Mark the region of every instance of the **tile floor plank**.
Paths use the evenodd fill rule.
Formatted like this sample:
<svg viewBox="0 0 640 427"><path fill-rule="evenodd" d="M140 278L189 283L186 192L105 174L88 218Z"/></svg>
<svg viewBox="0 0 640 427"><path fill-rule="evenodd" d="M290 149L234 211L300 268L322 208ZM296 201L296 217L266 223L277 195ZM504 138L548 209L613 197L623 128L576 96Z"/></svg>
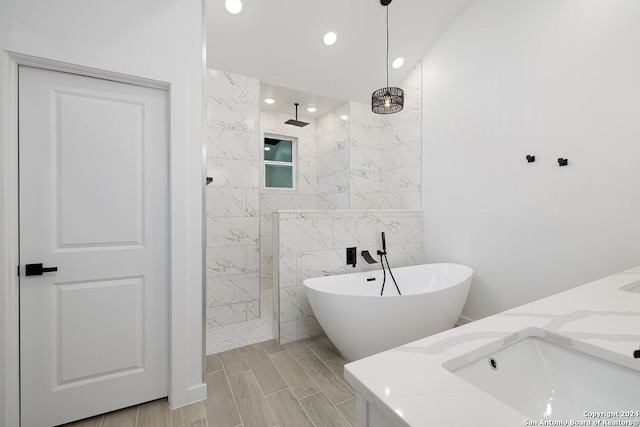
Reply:
<svg viewBox="0 0 640 427"><path fill-rule="evenodd" d="M172 423L173 427L180 427L195 421L203 420L206 417L203 402L197 402L176 409L172 411Z"/></svg>
<svg viewBox="0 0 640 427"><path fill-rule="evenodd" d="M339 354L333 345L325 335L321 336L315 337L305 340L305 344L316 354L321 361L330 360L340 356Z"/></svg>
<svg viewBox="0 0 640 427"><path fill-rule="evenodd" d="M337 354L341 354L340 353L337 349L333 343L329 338L329 337L323 334L319 336L325 344Z"/></svg>
<svg viewBox="0 0 640 427"><path fill-rule="evenodd" d="M350 386L346 381L344 377L344 365L349 362L345 359L340 356L330 360L324 361L325 365L334 373L353 391L353 390Z"/></svg>
<svg viewBox="0 0 640 427"><path fill-rule="evenodd" d="M290 353L296 358L305 356L313 354L312 350L302 341L296 341L285 344L285 346Z"/></svg>
<svg viewBox="0 0 640 427"><path fill-rule="evenodd" d="M101 427L135 427L137 422L138 412L138 408L139 407L136 406L105 414L103 420Z"/></svg>
<svg viewBox="0 0 640 427"><path fill-rule="evenodd" d="M329 369L316 355L298 358L297 360L309 375L319 386L333 404L338 404L355 397L354 393L346 386L344 382Z"/></svg>
<svg viewBox="0 0 640 427"><path fill-rule="evenodd" d="M139 410L137 427L172 427L171 416L171 411L169 407L167 399L161 399L145 404L139 406Z"/></svg>
<svg viewBox="0 0 640 427"><path fill-rule="evenodd" d="M282 390L286 389L287 385L282 377L263 349L260 349L244 353L245 359L252 371L265 396Z"/></svg>
<svg viewBox="0 0 640 427"><path fill-rule="evenodd" d="M247 345L248 346L239 347L238 350L243 353L248 352L249 352L261 349L265 346L263 342L258 342L260 343L255 343Z"/></svg>
<svg viewBox="0 0 640 427"><path fill-rule="evenodd" d="M222 370L217 372L209 373L204 377L207 385L207 398L204 404L206 417L212 427L234 427L242 423L232 392L227 379Z"/></svg>
<svg viewBox="0 0 640 427"><path fill-rule="evenodd" d="M268 355L274 354L283 351L287 350L286 346L284 344L280 344L276 341L275 340L271 340L264 343L263 344L263 348L267 354Z"/></svg>
<svg viewBox="0 0 640 427"><path fill-rule="evenodd" d="M194 421L190 423L183 426L184 427L208 427L207 421L206 419L202 419L200 420Z"/></svg>
<svg viewBox="0 0 640 427"><path fill-rule="evenodd" d="M356 426L357 399L354 398L336 406L337 408L352 426Z"/></svg>
<svg viewBox="0 0 640 427"><path fill-rule="evenodd" d="M205 373L216 372L214 371L223 370L222 361L220 354L212 354L206 356L206 366Z"/></svg>
<svg viewBox="0 0 640 427"><path fill-rule="evenodd" d="M327 398L323 393L319 393L300 400L300 403L309 415L316 426L317 427L350 427L350 423L345 418L331 402Z"/></svg>
<svg viewBox="0 0 640 427"><path fill-rule="evenodd" d="M270 357L274 365L279 371L295 396L299 399L317 393L321 390L297 361L288 351L272 354Z"/></svg>
<svg viewBox="0 0 640 427"><path fill-rule="evenodd" d="M270 395L266 397L267 401L276 417L279 427L314 427L314 425L311 421L298 401L292 393L288 389Z"/></svg>
<svg viewBox="0 0 640 427"><path fill-rule="evenodd" d="M244 427L272 427L276 424L275 419L265 399L252 372L249 371L228 377L229 383L239 410L241 419Z"/></svg>
<svg viewBox="0 0 640 427"><path fill-rule="evenodd" d="M268 354L272 354L277 352L286 350L285 344L279 344L276 340L272 339L270 340L261 342L253 344L248 345L239 349L243 352L247 352L254 351L260 349L264 350Z"/></svg>
<svg viewBox="0 0 640 427"><path fill-rule="evenodd" d="M93 417L62 425L61 427L100 427L102 423L103 419L103 415Z"/></svg>
<svg viewBox="0 0 640 427"><path fill-rule="evenodd" d="M227 376L234 375L249 370L249 366L246 364L245 360L242 355L242 350L238 348L220 353L220 357L222 361L223 366Z"/></svg>

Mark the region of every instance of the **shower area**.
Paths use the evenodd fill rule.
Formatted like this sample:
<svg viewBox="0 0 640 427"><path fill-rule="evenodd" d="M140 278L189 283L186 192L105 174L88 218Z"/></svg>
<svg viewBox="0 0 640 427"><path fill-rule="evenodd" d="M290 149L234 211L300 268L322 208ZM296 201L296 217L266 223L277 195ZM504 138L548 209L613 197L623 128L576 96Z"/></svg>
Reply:
<svg viewBox="0 0 640 427"><path fill-rule="evenodd" d="M394 118L397 124L370 112L370 106L354 102L336 103L337 107L317 117L305 114L298 118L293 104L285 106L287 113L261 108L261 83L256 79L228 72L207 70L207 175L213 179L206 189L207 248L206 255L206 354L212 354L274 338L274 323L274 307L280 306L274 297L273 256L273 213L279 210L302 209L419 209L421 204L420 175L420 92L421 69L419 65L404 83L418 104L416 108L408 107L405 115ZM268 188L265 184L265 174L270 158L266 153L279 138L292 141L292 164L294 188ZM297 336L314 335L318 329L299 330ZM294 118L309 124L304 126L290 125ZM301 298L286 303L305 305Z"/></svg>
<svg viewBox="0 0 640 427"><path fill-rule="evenodd" d="M207 355L273 338L272 213L279 209L313 209L318 207L318 194L316 160L317 130L316 119L307 117L294 119L294 104L290 105L291 113L260 110L260 82L255 79L231 73L208 70L207 117L207 175L213 178L206 191L207 242L206 282L206 299ZM265 165L263 160L279 160L269 156L276 150L278 139L290 139L291 183L295 182L294 188L287 188L286 165ZM291 125L292 120L309 124L302 126Z"/></svg>

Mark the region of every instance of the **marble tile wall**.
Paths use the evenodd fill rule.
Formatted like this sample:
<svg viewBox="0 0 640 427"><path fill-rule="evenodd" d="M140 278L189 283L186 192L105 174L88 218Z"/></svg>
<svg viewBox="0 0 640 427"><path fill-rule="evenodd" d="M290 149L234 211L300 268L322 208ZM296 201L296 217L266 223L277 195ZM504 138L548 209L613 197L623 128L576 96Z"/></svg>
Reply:
<svg viewBox="0 0 640 427"><path fill-rule="evenodd" d="M356 102L351 102L318 119L318 207L329 209L412 209L421 207L421 68L419 64L401 85L405 90L405 108L399 113L388 116L382 116L372 113L369 105ZM345 121L339 117L349 117Z"/></svg>
<svg viewBox="0 0 640 427"><path fill-rule="evenodd" d="M260 289L259 276L259 206L260 200L259 187L260 144L259 115L259 80L231 73L208 70L207 117L207 175L213 178L213 182L206 189L207 248L206 285L206 315L207 329L258 318Z"/></svg>
<svg viewBox="0 0 640 427"><path fill-rule="evenodd" d="M260 276L261 290L273 289L272 236L272 213L279 209L313 209L317 208L318 181L316 160L317 154L316 119L300 115L299 119L310 124L301 128L283 123L294 116L290 114L261 110L260 115L260 125L262 138L267 134L297 138L297 177L295 189L264 189L264 174L260 171ZM264 158L264 154L261 149L261 162Z"/></svg>
<svg viewBox="0 0 640 427"><path fill-rule="evenodd" d="M347 103L317 119L317 156L316 160L318 175L318 187L317 200L318 208L325 209L349 209L350 203L350 105Z"/></svg>
<svg viewBox="0 0 640 427"><path fill-rule="evenodd" d="M422 151L422 127L421 123L422 109L422 70L420 62L411 72L401 85L405 92L405 106L401 112L388 116L383 117L382 133L381 172L382 180L381 184L382 204L385 208L404 209L420 209L422 205L421 173L422 163L421 155Z"/></svg>
<svg viewBox="0 0 640 427"><path fill-rule="evenodd" d="M278 285L274 289L274 336L281 344L321 334L321 330L311 310L302 283L306 278L380 269L379 264L369 265L359 256L362 250L375 251L381 247L380 232L385 231L391 268L422 263L422 212L418 210L350 210L282 210L275 212L273 217L274 255L274 272ZM346 266L345 249L353 246L357 246L358 258L356 267Z"/></svg>
<svg viewBox="0 0 640 427"><path fill-rule="evenodd" d="M350 189L350 209L380 209L387 208L383 203L381 165L382 167L382 131L383 117L372 112L370 105L350 101L350 136L349 140L350 160L349 175Z"/></svg>

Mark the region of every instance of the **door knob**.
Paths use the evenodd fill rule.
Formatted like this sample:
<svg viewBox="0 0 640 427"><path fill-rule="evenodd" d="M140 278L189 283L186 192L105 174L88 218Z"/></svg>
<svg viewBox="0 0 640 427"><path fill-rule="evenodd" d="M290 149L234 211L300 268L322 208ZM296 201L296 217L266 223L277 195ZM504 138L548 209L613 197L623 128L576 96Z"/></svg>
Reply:
<svg viewBox="0 0 640 427"><path fill-rule="evenodd" d="M46 272L53 272L58 271L58 267L43 267L43 263L40 263L36 264L26 264L25 269L25 275L28 276L41 275Z"/></svg>

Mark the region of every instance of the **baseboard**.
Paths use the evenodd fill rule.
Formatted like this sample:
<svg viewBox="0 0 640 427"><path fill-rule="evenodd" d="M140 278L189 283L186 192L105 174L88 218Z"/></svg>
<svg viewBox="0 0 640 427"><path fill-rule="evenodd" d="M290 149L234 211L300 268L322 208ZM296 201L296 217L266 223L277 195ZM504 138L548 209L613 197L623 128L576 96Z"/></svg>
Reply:
<svg viewBox="0 0 640 427"><path fill-rule="evenodd" d="M207 396L207 383L203 383L194 387L190 387L187 392L187 400L188 404L189 404L201 401L206 400Z"/></svg>

